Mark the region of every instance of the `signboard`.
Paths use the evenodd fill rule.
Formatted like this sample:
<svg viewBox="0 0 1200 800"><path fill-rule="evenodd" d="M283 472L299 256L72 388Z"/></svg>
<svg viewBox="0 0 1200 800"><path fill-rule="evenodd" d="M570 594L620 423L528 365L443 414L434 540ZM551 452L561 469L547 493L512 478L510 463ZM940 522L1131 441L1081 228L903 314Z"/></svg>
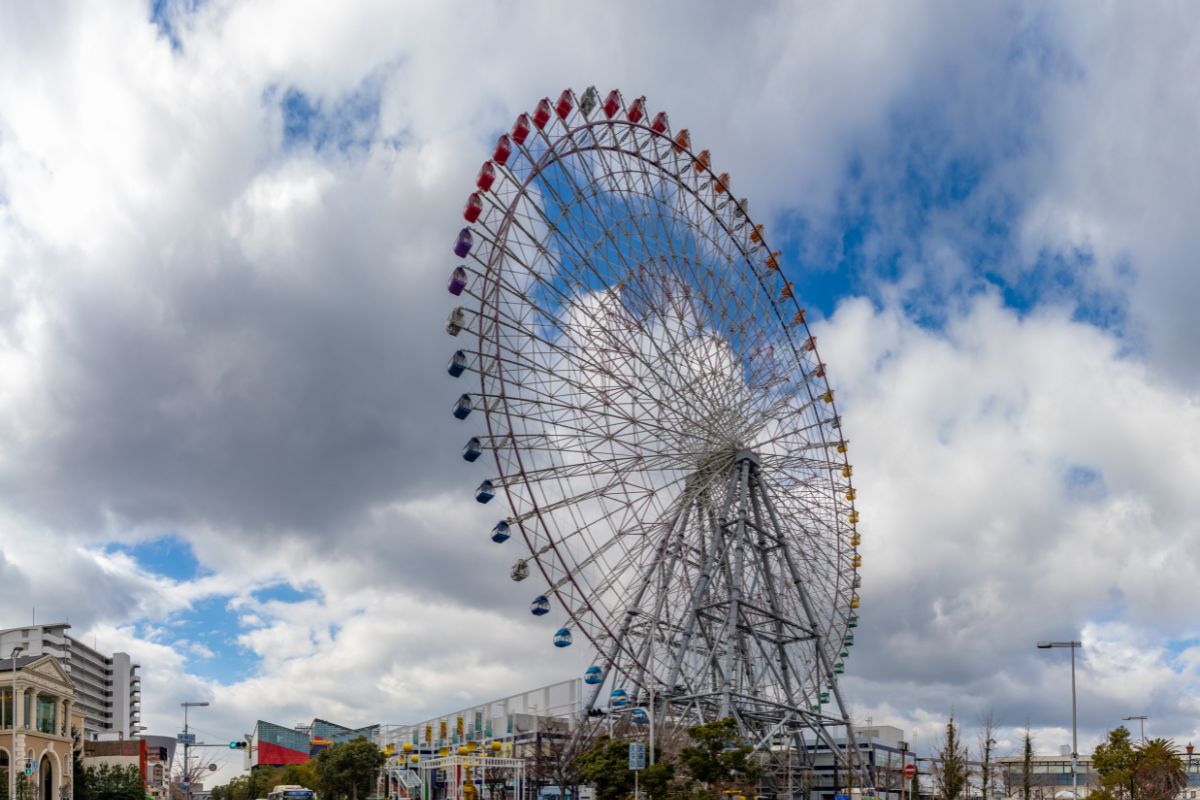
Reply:
<svg viewBox="0 0 1200 800"><path fill-rule="evenodd" d="M641 770L645 768L646 757L645 744L635 742L629 744L629 770Z"/></svg>
<svg viewBox="0 0 1200 800"><path fill-rule="evenodd" d="M195 738L195 734L187 733L181 733L177 735L177 743L183 745L194 745L196 740Z"/></svg>
<svg viewBox="0 0 1200 800"><path fill-rule="evenodd" d="M835 800L851 800L850 796L846 795L838 794L839 795L835 795Z"/></svg>
<svg viewBox="0 0 1200 800"><path fill-rule="evenodd" d="M911 778L915 776L917 771L915 764L906 764L903 770L905 778Z"/></svg>

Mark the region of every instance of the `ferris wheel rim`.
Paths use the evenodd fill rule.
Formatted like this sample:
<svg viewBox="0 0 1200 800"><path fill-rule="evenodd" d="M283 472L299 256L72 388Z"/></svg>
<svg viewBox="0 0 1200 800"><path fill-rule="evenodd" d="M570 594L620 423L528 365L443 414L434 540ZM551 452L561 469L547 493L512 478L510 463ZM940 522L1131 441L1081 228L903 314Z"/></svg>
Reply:
<svg viewBox="0 0 1200 800"><path fill-rule="evenodd" d="M620 125L652 137L661 137L663 143L672 144L671 134L654 131L648 124L618 120L594 120L571 128L564 117L561 121L566 133L552 140L546 130L539 129L536 134L547 146L537 159L529 159L531 168L520 189L510 202L505 218L495 231L488 230L498 242L509 225L519 203L527 197L528 188L534 184L545 169L567 157L597 151L597 147L582 147L573 141L577 134L596 128L611 128ZM689 191L710 215L721 224L728 239L736 245L742 257L742 273L748 270L758 283L779 327L785 334L792 358L796 364L803 365L804 360L800 352L801 345L792 335L792 328L798 325L807 337L805 341L812 343L811 350L817 363L821 365L810 326L794 294L776 301L766 282L769 276L753 269L751 259L754 249L737 240L731 227L726 225L716 209L701 200L699 192L675 175L672 187ZM594 621L599 621L610 640L615 635L604 613L606 609L594 607L587 587L578 583L571 561L560 548L564 543L555 532L555 525L545 517L535 491L531 488L528 496L532 511L532 518L536 520L558 565L574 585ZM512 454L517 470L507 470L499 448L493 448L493 457L503 485L518 481L528 483L531 470L524 462L521 448L513 447ZM555 582L550 568L542 557L546 546L539 548L523 521L519 526L528 551L537 564L544 580L552 587ZM509 436L517 427L512 415L512 407L504 401L501 405L508 424L509 434L504 434L493 423L493 414L490 406L484 415L489 438L493 441ZM653 161L640 151L619 151L614 147L608 149L639 160L649 169L658 169L661 178L672 175L663 166L661 160ZM509 509L514 518L530 517L530 510L521 511L511 491L507 492ZM494 261L498 265L503 259L504 249L493 247L489 253L489 263L484 265L487 272L491 272ZM786 299L792 299L791 307L797 311L796 316L790 324L781 302ZM808 395L808 403L816 403L817 397L812 384L805 382L803 386ZM503 386L505 365L502 360L497 358L497 378ZM483 355L489 343L480 329L479 334L479 353ZM698 163L696 152L689 146L685 148L687 161ZM555 147L568 141L575 146L573 150L558 152ZM480 374L481 395L487 397L486 375ZM711 180L718 178L709 163L703 168ZM754 221L745 208L745 224L754 229ZM502 171L508 176L515 177L509 165L501 164ZM829 400L834 420L838 419L836 404ZM503 288L497 279L492 290L498 295ZM594 641L590 629L581 625L586 636ZM830 393L828 379L821 375L827 393ZM529 156L529 151L523 144L517 143L522 152ZM494 305L495 315L499 315L499 302ZM572 610L572 619L577 613ZM492 322L498 326L498 319Z"/></svg>

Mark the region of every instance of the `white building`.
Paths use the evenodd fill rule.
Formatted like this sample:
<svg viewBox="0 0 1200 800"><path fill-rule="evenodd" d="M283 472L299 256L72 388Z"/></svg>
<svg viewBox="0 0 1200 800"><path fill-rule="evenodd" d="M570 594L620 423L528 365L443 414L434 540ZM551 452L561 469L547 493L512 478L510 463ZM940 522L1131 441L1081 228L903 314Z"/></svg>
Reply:
<svg viewBox="0 0 1200 800"><path fill-rule="evenodd" d="M91 740L130 738L140 733L140 678L138 668L127 653L119 652L107 656L67 635L68 623L53 623L0 630L0 659L8 658L14 647L23 647L22 657L48 655L56 658L70 677L75 687L75 709L84 719L84 737Z"/></svg>

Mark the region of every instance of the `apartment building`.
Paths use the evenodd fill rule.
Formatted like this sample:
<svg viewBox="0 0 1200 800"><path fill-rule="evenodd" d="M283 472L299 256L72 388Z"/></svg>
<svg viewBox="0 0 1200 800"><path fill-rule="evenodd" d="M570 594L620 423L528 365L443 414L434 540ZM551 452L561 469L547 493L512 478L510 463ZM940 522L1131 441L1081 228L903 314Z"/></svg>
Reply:
<svg viewBox="0 0 1200 800"><path fill-rule="evenodd" d="M84 718L84 739L93 740L132 738L140 732L140 684L139 667L127 653L119 652L107 655L69 636L66 631L71 627L68 623L54 623L11 628L0 630L0 659L8 658L16 646L22 648L21 655L25 657L48 655L56 658L75 686L75 710Z"/></svg>

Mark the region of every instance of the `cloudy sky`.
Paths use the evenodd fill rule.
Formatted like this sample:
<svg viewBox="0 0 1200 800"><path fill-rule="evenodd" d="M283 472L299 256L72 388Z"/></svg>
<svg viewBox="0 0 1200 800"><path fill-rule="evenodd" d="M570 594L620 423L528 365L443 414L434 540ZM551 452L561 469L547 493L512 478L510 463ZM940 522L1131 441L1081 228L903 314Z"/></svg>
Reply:
<svg viewBox="0 0 1200 800"><path fill-rule="evenodd" d="M899 725L925 751L951 711L971 727L991 708L1009 753L1027 723L1043 753L1069 742L1069 655L1035 650L1036 639L1082 639L1079 698L1082 751L1129 714L1149 715L1147 734L1199 740L1200 694L1200 357L1194 351L1200 292L1200 55L1193 4L1056 3L1052 5L936 3L580 4L113 0L105 3L17 3L0 6L0 626L68 619L77 638L134 654L144 670L144 720L154 734L178 730L180 700L211 699L193 721L211 741L248 733L256 719L406 722L580 673L586 653L550 647L551 627L528 616L526 591L506 579L512 554L485 541L489 518L468 496L479 475L457 457L463 434L447 411L456 391L445 379L448 248L475 173L496 136L544 96L591 85L646 97L730 173L783 250L837 386L864 517L863 621L845 685L858 718Z"/></svg>

